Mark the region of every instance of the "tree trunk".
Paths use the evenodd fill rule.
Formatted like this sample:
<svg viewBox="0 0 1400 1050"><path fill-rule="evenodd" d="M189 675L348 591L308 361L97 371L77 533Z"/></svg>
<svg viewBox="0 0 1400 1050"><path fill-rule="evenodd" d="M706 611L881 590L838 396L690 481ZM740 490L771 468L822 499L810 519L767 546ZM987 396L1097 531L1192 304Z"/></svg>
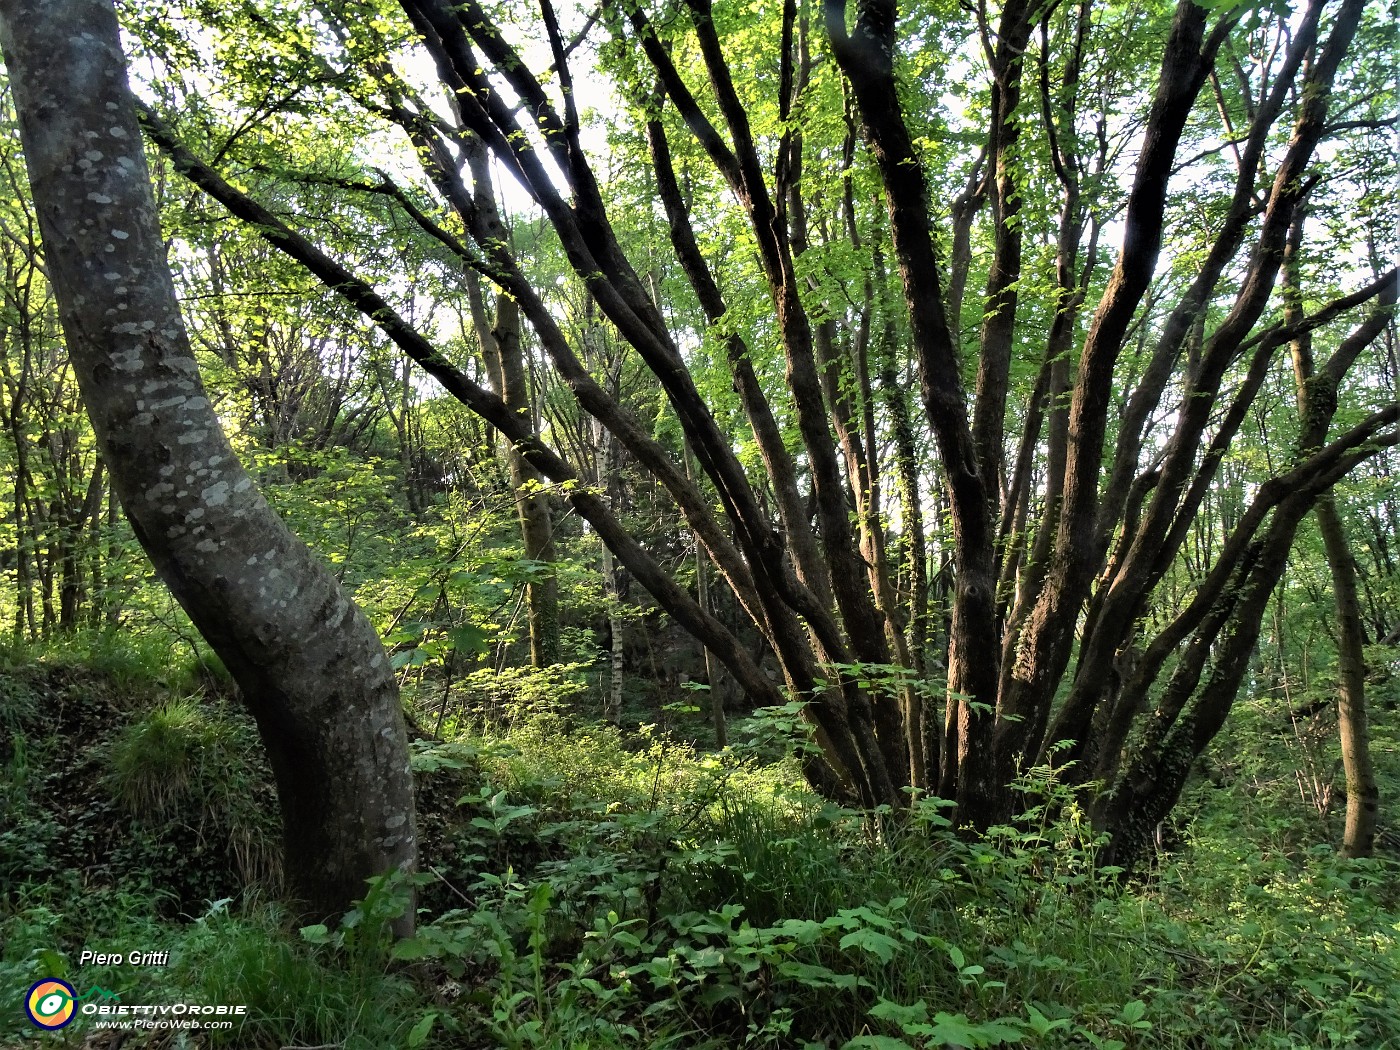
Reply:
<svg viewBox="0 0 1400 1050"><path fill-rule="evenodd" d="M519 449L509 446L507 452L511 482L516 494L516 504L525 558L533 563L526 585L526 597L532 666L539 668L555 664L559 658L559 586L552 563L556 557L549 495L539 490L544 478L528 461ZM533 418L533 402L524 363L519 310L507 295L499 295L497 302L495 327L492 333L499 365L500 387L498 391L509 408L527 418Z"/></svg>
<svg viewBox="0 0 1400 1050"><path fill-rule="evenodd" d="M234 676L260 729L276 777L285 828L286 871L302 917L337 915L365 891L366 878L416 864L412 782L395 680L374 631L331 576L275 515L236 459L204 392L174 293L111 0L34 4L1 0L0 38L20 118L22 138L52 284L74 367L104 460L132 526L159 573ZM398 926L411 930L411 909Z"/></svg>
<svg viewBox="0 0 1400 1050"><path fill-rule="evenodd" d="M539 490L544 478L517 446L507 443L505 453L512 486L514 490L524 558L535 563L526 584L526 602L532 667L540 668L555 664L559 658L559 585L552 562L556 559L551 501L547 493ZM512 412L529 421L531 430L535 429L535 404L525 365L521 318L518 305L507 294L498 294L494 321L488 323L483 295L477 274L467 268L462 275L491 388ZM487 154L478 145L467 152L480 219L498 236L506 234L495 198Z"/></svg>
<svg viewBox="0 0 1400 1050"><path fill-rule="evenodd" d="M719 662L710 646L703 646L703 653L708 691L708 709L716 739L716 747L721 750L728 746L728 730ZM702 610L713 614L710 583L710 565L700 537L692 531L692 538L695 563L697 602ZM692 473L692 459L688 445L685 450L685 464L688 476Z"/></svg>
<svg viewBox="0 0 1400 1050"><path fill-rule="evenodd" d="M716 747L721 750L728 746L729 740L720 665L712 649L707 646L703 649L708 691L708 708L715 736ZM697 542L695 548L697 587L697 601L705 611L712 612L709 583L709 570L704 553Z"/></svg>
<svg viewBox="0 0 1400 1050"><path fill-rule="evenodd" d="M1372 854L1378 821L1379 793L1371 757L1365 691L1364 632L1361 622L1355 568L1334 499L1329 492L1313 510L1322 536L1333 583L1338 635L1338 727L1346 789L1346 816L1341 852L1345 857L1364 857Z"/></svg>
<svg viewBox="0 0 1400 1050"><path fill-rule="evenodd" d="M1355 567L1332 492L1327 492L1313 508L1332 581L1337 624L1338 728L1346 790L1346 813L1341 853L1345 857L1364 857L1372 854L1378 818L1379 793L1371 757L1365 691L1364 631L1361 620ZM1326 427L1321 415L1330 415L1335 403L1335 388L1319 387L1310 334L1301 335L1290 342L1299 415L1306 427ZM1292 325L1301 321L1304 315L1299 270L1306 211L1301 205L1289 231L1282 269L1285 320Z"/></svg>
<svg viewBox="0 0 1400 1050"><path fill-rule="evenodd" d="M35 631L33 559L34 536L28 521L31 480L29 461L29 445L24 426L32 364L32 340L27 301L18 311L18 336L22 352L18 376L12 373L8 346L0 356L0 373L3 377L8 403L5 407L5 422L14 450L15 460L13 490L13 520L16 538L16 609L12 632L13 644L19 646Z"/></svg>
<svg viewBox="0 0 1400 1050"><path fill-rule="evenodd" d="M603 717L614 725L621 722L623 680L624 674L623 621L616 560L608 544L601 543L601 565L610 640L609 670L603 703ZM617 453L612 438L600 424L595 427L597 442L597 457L594 480L602 498L611 506L613 502L614 485L612 480L616 466Z"/></svg>

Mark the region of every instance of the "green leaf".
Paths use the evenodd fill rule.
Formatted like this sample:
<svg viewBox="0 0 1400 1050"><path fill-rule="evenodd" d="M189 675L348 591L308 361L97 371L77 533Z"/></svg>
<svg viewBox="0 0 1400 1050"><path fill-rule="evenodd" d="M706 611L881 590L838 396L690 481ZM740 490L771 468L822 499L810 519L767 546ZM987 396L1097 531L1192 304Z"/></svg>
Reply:
<svg viewBox="0 0 1400 1050"><path fill-rule="evenodd" d="M37 951L34 955L41 965L41 976L50 977L64 978L67 974L64 957L58 952L50 948L45 948Z"/></svg>
<svg viewBox="0 0 1400 1050"><path fill-rule="evenodd" d="M1038 1036L1043 1036L1054 1030L1070 1027L1070 1020L1065 1018L1050 1019L1033 1004L1027 1004L1026 1008L1032 1033Z"/></svg>
<svg viewBox="0 0 1400 1050"><path fill-rule="evenodd" d="M889 963L896 952L903 947L901 942L875 930L865 929L857 929L845 935L839 942L839 947L843 949L856 947L878 957L882 963Z"/></svg>
<svg viewBox="0 0 1400 1050"><path fill-rule="evenodd" d="M439 956L441 952L438 946L429 943L421 937L415 937L396 942L391 950L391 958L402 961L414 961L426 958Z"/></svg>
<svg viewBox="0 0 1400 1050"><path fill-rule="evenodd" d="M888 1021L901 1027L927 1022L928 1014L927 1004L921 1000L909 1005L902 1004L882 998L867 1011L870 1017Z"/></svg>
<svg viewBox="0 0 1400 1050"><path fill-rule="evenodd" d="M430 651L425 647L420 647L395 653L391 658L390 663L392 669L400 670L406 667L423 667L431 657Z"/></svg>
<svg viewBox="0 0 1400 1050"><path fill-rule="evenodd" d="M984 1022L973 1022L963 1014L951 1014L940 1012L934 1016L932 1024L907 1024L901 1025L908 1034L923 1036L931 1046L949 1046L965 1048L978 1048L999 1046L1023 1041L1025 1033L1014 1018L1005 1018Z"/></svg>
<svg viewBox="0 0 1400 1050"><path fill-rule="evenodd" d="M777 970L781 976L790 977L800 982L804 988L836 988L844 990L853 990L859 985L859 979L853 974L835 972L826 967L790 960L785 960L778 965Z"/></svg>
<svg viewBox="0 0 1400 1050"><path fill-rule="evenodd" d="M482 653L489 649L490 643L488 635L478 627L468 624L463 624L448 630L446 634L449 647L459 652L467 652Z"/></svg>
<svg viewBox="0 0 1400 1050"><path fill-rule="evenodd" d="M407 1038L407 1047L414 1048L421 1046L427 1039L438 1017L437 1012L429 1012L409 1031Z"/></svg>
<svg viewBox="0 0 1400 1050"><path fill-rule="evenodd" d="M1132 1024L1141 1021L1146 1012L1146 1005L1142 1000L1136 999L1125 1004L1120 1013L1119 1018L1123 1023Z"/></svg>

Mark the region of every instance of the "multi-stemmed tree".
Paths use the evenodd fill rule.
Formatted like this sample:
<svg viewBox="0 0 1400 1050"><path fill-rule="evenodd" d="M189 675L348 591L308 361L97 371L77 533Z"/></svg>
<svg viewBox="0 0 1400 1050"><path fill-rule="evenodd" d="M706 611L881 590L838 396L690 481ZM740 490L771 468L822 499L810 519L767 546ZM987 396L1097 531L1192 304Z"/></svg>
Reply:
<svg viewBox="0 0 1400 1050"><path fill-rule="evenodd" d="M714 7L708 0L529 9L431 0L258 4L192 11L204 28L182 41L172 21L132 15L132 28L158 39L168 106L144 108L145 131L179 171L343 299L512 445L524 528L545 551L543 480L588 521L619 562L757 703L801 699L823 751L807 768L822 789L899 809L913 788L956 800L959 820L981 827L1007 817L1017 770L1050 762L1092 789L1094 819L1111 836L1105 859L1129 863L1176 800L1194 761L1221 727L1246 677L1266 607L1301 522L1347 471L1400 442L1395 393L1369 355L1391 335L1396 282L1381 211L1395 95L1380 66L1394 28L1361 0L1308 0L1295 6L1022 2L896 6L891 0ZM539 425L525 354L594 421L603 441L670 495L728 599L773 655L769 666L620 521L612 501ZM413 288L370 280L335 219L308 205L326 194L437 260L440 286L469 304L470 326L413 320ZM620 346L654 378L679 442L619 396L592 345ZM1302 409L1266 421L1294 453L1261 466L1240 450L1264 392L1292 386L1292 354ZM1221 533L1202 547L1196 525L1228 488L1239 497ZM589 329L563 319L559 258L586 299ZM211 99L179 94L181 55L216 60L196 81ZM338 124L360 145L329 155L314 139ZM527 209L553 232L549 245L512 229ZM536 595L537 659L547 658L548 596Z"/></svg>

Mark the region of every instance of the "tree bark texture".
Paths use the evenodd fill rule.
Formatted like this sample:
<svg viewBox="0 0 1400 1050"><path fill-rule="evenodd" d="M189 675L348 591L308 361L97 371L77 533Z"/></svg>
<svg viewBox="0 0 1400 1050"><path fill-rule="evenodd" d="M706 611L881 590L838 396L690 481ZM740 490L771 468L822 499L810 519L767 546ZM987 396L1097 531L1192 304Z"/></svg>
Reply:
<svg viewBox="0 0 1400 1050"><path fill-rule="evenodd" d="M1362 624L1354 561L1334 499L1330 493L1318 502L1314 512L1323 541L1333 585L1338 650L1337 685L1338 728L1346 792L1345 822L1340 852L1344 857L1366 857L1372 855L1379 821L1380 797L1371 752L1366 696L1365 633Z"/></svg>
<svg viewBox="0 0 1400 1050"><path fill-rule="evenodd" d="M321 918L341 913L366 891L365 879L416 864L413 794L404 723L393 674L374 630L330 574L275 516L232 452L202 386L172 284L112 4L107 0L36 2L0 3L0 40L11 79L48 267L73 362L100 448L129 521L160 575L236 679L259 728L276 777L285 830L286 870L301 915ZM412 929L411 910L400 929Z"/></svg>

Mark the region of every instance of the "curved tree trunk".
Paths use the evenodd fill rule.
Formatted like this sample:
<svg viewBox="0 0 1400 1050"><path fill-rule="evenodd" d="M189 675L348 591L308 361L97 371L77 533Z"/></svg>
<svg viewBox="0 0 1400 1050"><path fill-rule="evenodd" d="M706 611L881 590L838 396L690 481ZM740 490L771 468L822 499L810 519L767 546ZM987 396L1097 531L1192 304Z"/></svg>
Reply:
<svg viewBox="0 0 1400 1050"><path fill-rule="evenodd" d="M285 829L286 870L303 915L326 918L365 894L365 878L416 863L412 783L397 687L376 634L332 576L274 514L234 456L203 389L169 272L111 0L72 0L39 4L0 0L0 37L19 112L25 153L52 283L72 359L100 448L133 529L162 577L237 680L258 725L276 776ZM411 929L411 910L400 925Z"/></svg>

